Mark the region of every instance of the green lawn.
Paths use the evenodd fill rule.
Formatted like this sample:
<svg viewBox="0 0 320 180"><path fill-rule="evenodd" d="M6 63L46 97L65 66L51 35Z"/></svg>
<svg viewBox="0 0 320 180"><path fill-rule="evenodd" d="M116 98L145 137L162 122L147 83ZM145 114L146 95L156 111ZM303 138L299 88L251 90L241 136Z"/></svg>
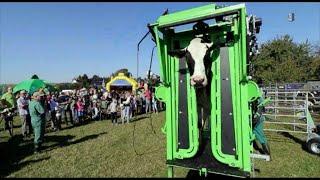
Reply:
<svg viewBox="0 0 320 180"><path fill-rule="evenodd" d="M63 126L65 129L59 132L49 132L45 134L46 140L44 153L33 155L33 149L32 138L26 141L22 140L19 127L20 123L19 119L15 119L15 132L16 136L10 139L7 132L1 131L0 136L1 159L0 166L1 176L10 177L166 177L167 173L165 163L165 137L160 130L164 123L164 113L153 114L151 119L144 115L140 116L137 121L129 124L113 126L109 120L94 122L81 126L72 128ZM303 141L305 137L300 137L295 134L284 135L275 133L267 133L271 145L272 161L268 162L260 160L255 160L256 177L320 177L320 157L310 154L302 149ZM174 173L178 177L186 177L187 173L186 169L176 168ZM136 154L133 145L133 133L135 125L135 148L138 154ZM4 124L0 124L1 129Z"/></svg>

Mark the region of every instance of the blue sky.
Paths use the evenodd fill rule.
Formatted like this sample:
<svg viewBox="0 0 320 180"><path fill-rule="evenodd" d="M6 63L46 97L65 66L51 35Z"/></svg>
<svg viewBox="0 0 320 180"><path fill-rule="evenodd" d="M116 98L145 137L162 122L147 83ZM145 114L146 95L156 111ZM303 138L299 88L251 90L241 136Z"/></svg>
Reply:
<svg viewBox="0 0 320 180"><path fill-rule="evenodd" d="M102 76L107 76L118 69L127 68L136 76L136 47L138 42L147 31L146 23L154 23L166 8L171 12L182 10L208 4L207 2L192 3L188 2L172 3L154 3L138 2L134 3L122 2L120 3L0 3L0 83L17 83L22 80L29 78L34 74L50 82L70 82L72 78L85 73L90 77L95 74ZM288 34L292 36L295 42L303 42L307 40L312 43L320 42L320 3L280 3L272 2L266 3L246 3L248 13L262 18L263 24L258 38L261 43L281 35ZM153 43L149 37L141 44L139 75L146 74L149 64ZM157 55L155 54L152 69L154 73L159 73L159 66L157 62ZM287 17L290 12L294 12L296 17L295 22L288 22ZM223 3L216 4L232 5L237 3Z"/></svg>

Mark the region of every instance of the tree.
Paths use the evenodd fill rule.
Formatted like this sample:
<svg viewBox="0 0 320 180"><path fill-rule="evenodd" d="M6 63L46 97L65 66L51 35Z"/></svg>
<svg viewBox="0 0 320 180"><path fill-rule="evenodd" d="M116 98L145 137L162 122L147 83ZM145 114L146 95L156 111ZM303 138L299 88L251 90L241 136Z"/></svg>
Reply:
<svg viewBox="0 0 320 180"><path fill-rule="evenodd" d="M30 78L33 79L39 79L39 77L35 74Z"/></svg>
<svg viewBox="0 0 320 180"><path fill-rule="evenodd" d="M117 70L114 74L117 75L120 73L124 73L125 76L130 77L130 73L131 74L128 70L129 69L124 68L122 69Z"/></svg>
<svg viewBox="0 0 320 180"><path fill-rule="evenodd" d="M276 38L261 45L260 54L253 57L252 62L254 67L253 78L257 81L261 81L265 83L286 82L302 82L308 80L312 76L311 65L312 61L311 52L311 45L307 42L299 44L293 42L293 40L288 34L279 38Z"/></svg>
<svg viewBox="0 0 320 180"><path fill-rule="evenodd" d="M76 79L76 80L80 85L82 87L88 88L91 83L87 75L85 74L81 76L80 74Z"/></svg>
<svg viewBox="0 0 320 180"><path fill-rule="evenodd" d="M94 76L90 79L91 84L102 84L100 83L102 80L102 78L96 75L92 75Z"/></svg>
<svg viewBox="0 0 320 180"><path fill-rule="evenodd" d="M311 72L311 76L310 80L320 80L320 56L316 57L315 57L311 64L311 69L310 74Z"/></svg>

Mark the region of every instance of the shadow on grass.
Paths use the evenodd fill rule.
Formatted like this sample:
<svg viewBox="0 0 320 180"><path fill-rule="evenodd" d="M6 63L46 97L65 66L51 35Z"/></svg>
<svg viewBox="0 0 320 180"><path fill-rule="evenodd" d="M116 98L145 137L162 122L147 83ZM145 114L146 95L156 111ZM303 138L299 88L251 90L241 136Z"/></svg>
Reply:
<svg viewBox="0 0 320 180"><path fill-rule="evenodd" d="M285 132L278 132L275 134L266 134L267 140L271 142L276 142L285 143L294 144L297 142L291 140L293 139L289 138L283 138L284 135L284 137L288 136L288 134L291 136L293 136L288 133L282 134ZM293 137L296 139L299 139L295 137Z"/></svg>
<svg viewBox="0 0 320 180"><path fill-rule="evenodd" d="M17 135L13 137L7 142L0 143L0 177L4 177L9 175L14 172L19 170L25 166L45 160L49 159L50 157L34 160L30 160L25 162L19 163L24 159L29 156L33 155L34 149L33 138L28 140L23 140L22 135ZM76 137L72 135L52 135L46 136L45 134L43 147L41 151L46 152L59 148L64 147L71 145L81 143L90 140L94 139L101 135L106 134L106 132L95 134L86 136L74 141L70 141ZM46 144L51 144L47 147Z"/></svg>
<svg viewBox="0 0 320 180"><path fill-rule="evenodd" d="M281 135L283 135L283 136L288 138L301 145L301 148L306 151L308 151L306 146L306 142L302 140L301 139L294 136L287 132L282 132Z"/></svg>
<svg viewBox="0 0 320 180"><path fill-rule="evenodd" d="M132 122L140 121L141 120L149 118L149 115L145 115L137 118L132 118L131 121ZM120 120L120 122L121 122L121 121Z"/></svg>
<svg viewBox="0 0 320 180"><path fill-rule="evenodd" d="M73 125L68 119L68 123L67 125L66 121L62 121L61 125L63 124L67 127L63 127L61 130L61 131L71 129L78 127L79 127L90 124L101 121L105 121L103 120L99 120L85 119L87 120L83 120L82 123L76 122L75 121Z"/></svg>
<svg viewBox="0 0 320 180"><path fill-rule="evenodd" d="M253 145L254 149L258 151L260 154L264 154L263 150L260 144L255 141L253 141Z"/></svg>
<svg viewBox="0 0 320 180"><path fill-rule="evenodd" d="M205 179L220 178L229 178L232 176L222 175L220 174L208 173L207 176L208 177L200 176L199 171L195 170L189 170L188 175L187 173L186 179L196 179L194 178L199 179L197 178L201 179Z"/></svg>
<svg viewBox="0 0 320 180"><path fill-rule="evenodd" d="M97 134L95 134L86 136L74 141L70 141L76 136L66 135L68 136L50 136L46 137L45 141L50 142L55 142L57 143L48 146L44 146L43 149L43 150L47 152L60 147L64 147L80 143L97 138L99 136L104 134L108 134L105 132Z"/></svg>

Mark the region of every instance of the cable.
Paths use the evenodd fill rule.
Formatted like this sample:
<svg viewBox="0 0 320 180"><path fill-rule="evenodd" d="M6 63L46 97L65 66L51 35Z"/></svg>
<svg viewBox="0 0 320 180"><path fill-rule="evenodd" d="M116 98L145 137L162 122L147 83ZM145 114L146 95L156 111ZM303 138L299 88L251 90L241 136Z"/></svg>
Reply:
<svg viewBox="0 0 320 180"><path fill-rule="evenodd" d="M151 29L149 25L148 23L148 25L149 31L146 33L138 43L137 46L137 77L136 77L138 81L139 65L139 50L140 45L145 38L146 38L149 33L151 33L154 38L154 33ZM139 156L144 154L138 154L138 153L135 148L134 144L135 140L134 136L135 134L136 118L138 116L135 116L135 118L133 130L133 147L135 154ZM149 67L148 76L148 82L150 79L150 73L153 57L153 53L156 46L154 46L152 50L151 59ZM155 130L154 130L152 122L152 117L150 113L149 120L150 118L150 123L153 133L156 134ZM162 15L164 15L168 14L168 9L166 9Z"/></svg>
<svg viewBox="0 0 320 180"><path fill-rule="evenodd" d="M144 154L145 153L139 154L137 151L135 147L135 136L136 120L137 116L136 115L134 119L133 132L133 141L132 143L134 151L137 156L140 156ZM151 31L148 31L139 42L137 48L137 80L138 78L138 68L139 66L138 67L139 61L139 49L140 51L139 47L142 42L150 32ZM150 80L150 74L152 65L154 50L156 47L155 45L152 50L151 55L149 67L148 74L148 83ZM150 122L151 130L153 133L153 134L157 135L157 134L154 129L154 127L152 121L152 114L150 114L149 117ZM157 138L160 138L158 135Z"/></svg>
<svg viewBox="0 0 320 180"><path fill-rule="evenodd" d="M148 81L150 81L150 75L153 59L154 50L156 47L155 45L152 50L150 61L150 63L148 73ZM150 123L150 125L153 133L156 134L157 134L154 129L152 122L152 117L151 113L149 117Z"/></svg>
<svg viewBox="0 0 320 180"><path fill-rule="evenodd" d="M133 145L132 143L134 151L137 156L139 156L143 155L143 153L141 154L138 153L135 147L134 141L135 143L134 139L135 141L135 136L134 138L135 133L136 119L137 116L136 115L134 119L135 119L133 126Z"/></svg>
<svg viewBox="0 0 320 180"><path fill-rule="evenodd" d="M139 52L140 48L139 50L140 45L142 42L147 36L150 32L149 30L142 38L138 43L137 46L137 73L136 77L137 75L136 79L138 80L139 64ZM137 118L136 120L137 116L136 115L134 119L133 132L133 140L132 144L134 151L137 156L140 156L144 154L139 154L136 149L135 146L135 136L134 138L135 133L135 129Z"/></svg>
<svg viewBox="0 0 320 180"><path fill-rule="evenodd" d="M140 45L142 42L147 36L150 32L149 30L138 43L137 46L137 73L136 78L138 79L139 65L139 49Z"/></svg>
<svg viewBox="0 0 320 180"><path fill-rule="evenodd" d="M148 82L150 80L150 76L151 68L153 60L154 49L157 47L155 45L152 50L150 63L148 73Z"/></svg>

